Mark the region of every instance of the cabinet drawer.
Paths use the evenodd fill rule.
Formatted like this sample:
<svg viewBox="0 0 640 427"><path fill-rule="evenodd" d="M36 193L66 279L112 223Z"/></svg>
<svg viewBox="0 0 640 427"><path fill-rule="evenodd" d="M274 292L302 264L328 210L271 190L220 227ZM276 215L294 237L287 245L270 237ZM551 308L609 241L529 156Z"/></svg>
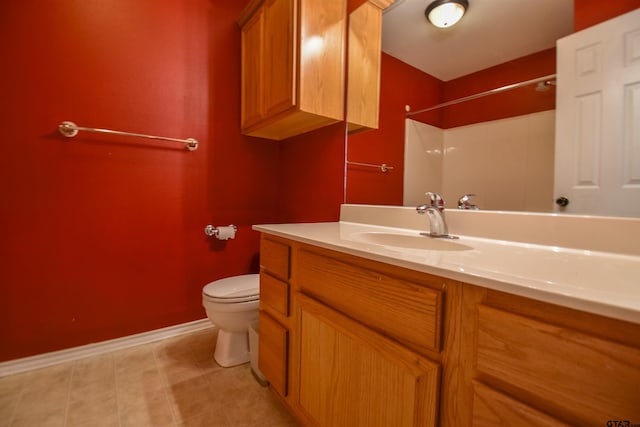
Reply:
<svg viewBox="0 0 640 427"><path fill-rule="evenodd" d="M261 268L269 272L273 275L283 280L287 281L290 276L290 248L287 244L272 240L263 237L261 241L260 254L260 262Z"/></svg>
<svg viewBox="0 0 640 427"><path fill-rule="evenodd" d="M289 295L288 283L275 278L272 276L263 272L260 275L260 302L262 307L266 306L269 307L285 317L289 315L288 293Z"/></svg>
<svg viewBox="0 0 640 427"><path fill-rule="evenodd" d="M442 292L416 283L359 265L301 249L298 254L297 269L297 283L301 290L341 312L361 322L369 327L419 351L427 350L440 351Z"/></svg>
<svg viewBox="0 0 640 427"><path fill-rule="evenodd" d="M478 308L477 369L481 375L490 376L510 389L511 393L526 396L528 401L563 419L572 420L581 425L605 425L608 420L617 419L640 420L640 400L636 390L640 382L640 349L630 347L543 322L482 305Z"/></svg>
<svg viewBox="0 0 640 427"><path fill-rule="evenodd" d="M564 427L568 425L530 407L510 397L488 387L478 383L474 383L473 388L473 418L472 426L477 427L512 426L527 427Z"/></svg>
<svg viewBox="0 0 640 427"><path fill-rule="evenodd" d="M259 356L258 360L259 368L275 390L284 397L287 393L288 335L288 330L281 325L267 314L261 311L259 317Z"/></svg>

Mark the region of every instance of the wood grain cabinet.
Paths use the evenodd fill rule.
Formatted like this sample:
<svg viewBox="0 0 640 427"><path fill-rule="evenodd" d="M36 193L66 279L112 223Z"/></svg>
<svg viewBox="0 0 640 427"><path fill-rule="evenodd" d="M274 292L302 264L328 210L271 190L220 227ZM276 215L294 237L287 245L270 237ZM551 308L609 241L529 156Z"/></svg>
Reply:
<svg viewBox="0 0 640 427"><path fill-rule="evenodd" d="M321 426L435 426L437 421L440 380L440 363L424 355L438 353L441 345L441 332L443 288L442 280L428 275L414 275L407 271L349 256L302 245L296 252L295 279L298 287L296 320L298 342L294 349L299 361L299 387L295 402L308 419Z"/></svg>
<svg viewBox="0 0 640 427"><path fill-rule="evenodd" d="M636 325L488 290L481 303L475 306L473 317L475 321L475 346L473 350L476 370L474 375L472 425L502 425L535 426L560 425L606 426L614 420L625 420L636 424L640 417L640 328Z"/></svg>
<svg viewBox="0 0 640 427"><path fill-rule="evenodd" d="M311 298L301 295L298 297L299 351L300 362L298 395L296 404L315 425L337 427L436 426L439 383L439 365L415 353L342 314Z"/></svg>
<svg viewBox="0 0 640 427"><path fill-rule="evenodd" d="M392 4L395 0L368 0L350 13L348 31L348 62L347 95L347 120L349 132L378 128L379 119L382 30L382 13L385 8Z"/></svg>
<svg viewBox="0 0 640 427"><path fill-rule="evenodd" d="M260 280L259 345L258 364L260 369L275 391L283 398L288 395L289 377L290 325L289 304L289 285L291 248L286 242L270 238L263 235L261 239Z"/></svg>
<svg viewBox="0 0 640 427"><path fill-rule="evenodd" d="M423 273L265 234L261 241L260 368L287 406L304 425L325 426L555 426L578 425L588 426L631 425L640 423L640 325L601 316Z"/></svg>
<svg viewBox="0 0 640 427"><path fill-rule="evenodd" d="M344 119L344 104L346 12L346 0L254 0L249 3L238 20L241 30L241 130L243 134L277 140L298 135L340 121Z"/></svg>

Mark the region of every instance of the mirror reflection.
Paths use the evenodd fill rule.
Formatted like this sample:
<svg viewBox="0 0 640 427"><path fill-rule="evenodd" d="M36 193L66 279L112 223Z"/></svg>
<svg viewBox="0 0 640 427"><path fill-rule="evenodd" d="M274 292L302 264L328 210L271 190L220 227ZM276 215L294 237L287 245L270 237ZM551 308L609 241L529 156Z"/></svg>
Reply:
<svg viewBox="0 0 640 427"><path fill-rule="evenodd" d="M349 164L347 170L346 202L414 206L425 202L424 191L436 191L442 193L449 208L455 208L460 197L466 194L476 194L473 203L484 209L542 211L553 211L553 164L555 117L555 80L551 79L483 97L434 109L430 107L509 85L556 74L555 40L573 32L573 0L474 0L468 12L456 26L442 30L429 25L424 14L430 0L398 0L383 14L383 47L381 83L380 128L376 130L348 135L348 161L375 165L385 164L394 168L384 172L374 167Z"/></svg>

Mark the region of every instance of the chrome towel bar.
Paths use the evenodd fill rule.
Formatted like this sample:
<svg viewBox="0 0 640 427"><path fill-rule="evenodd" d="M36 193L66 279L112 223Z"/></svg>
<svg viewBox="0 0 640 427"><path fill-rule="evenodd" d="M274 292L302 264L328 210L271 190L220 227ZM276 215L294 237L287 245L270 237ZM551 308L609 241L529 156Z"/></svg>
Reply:
<svg viewBox="0 0 640 427"><path fill-rule="evenodd" d="M158 140L183 143L189 151L195 151L198 146L198 141L192 138L182 139L158 136L127 132L105 129L86 127L81 127L70 121L63 121L58 127L60 133L66 137L75 137L79 131L84 131L120 135L144 138Z"/></svg>
<svg viewBox="0 0 640 427"><path fill-rule="evenodd" d="M345 162L349 165L354 165L367 167L371 167L379 169L383 172L387 172L388 170L392 170L395 168L392 166L388 166L388 165L384 163L380 165L374 164L356 162L350 161Z"/></svg>

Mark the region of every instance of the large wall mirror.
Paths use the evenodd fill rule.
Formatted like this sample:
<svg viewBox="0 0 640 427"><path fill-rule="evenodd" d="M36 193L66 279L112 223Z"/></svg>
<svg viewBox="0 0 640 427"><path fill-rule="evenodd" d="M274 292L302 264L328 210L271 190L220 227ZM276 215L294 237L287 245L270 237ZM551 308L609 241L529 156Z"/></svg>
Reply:
<svg viewBox="0 0 640 427"><path fill-rule="evenodd" d="M481 209L549 212L558 210L553 192L554 167L556 40L573 32L573 0L472 0L467 15L455 26L444 30L433 27L426 20L424 12L431 0L398 0L383 13L383 49L381 83L380 129L348 135L345 202L352 203L414 206L425 201L423 194L425 190L442 192L449 208L456 207L458 197L468 193L476 193L475 202ZM476 94L487 95L457 103ZM445 107L431 108L444 103Z"/></svg>

